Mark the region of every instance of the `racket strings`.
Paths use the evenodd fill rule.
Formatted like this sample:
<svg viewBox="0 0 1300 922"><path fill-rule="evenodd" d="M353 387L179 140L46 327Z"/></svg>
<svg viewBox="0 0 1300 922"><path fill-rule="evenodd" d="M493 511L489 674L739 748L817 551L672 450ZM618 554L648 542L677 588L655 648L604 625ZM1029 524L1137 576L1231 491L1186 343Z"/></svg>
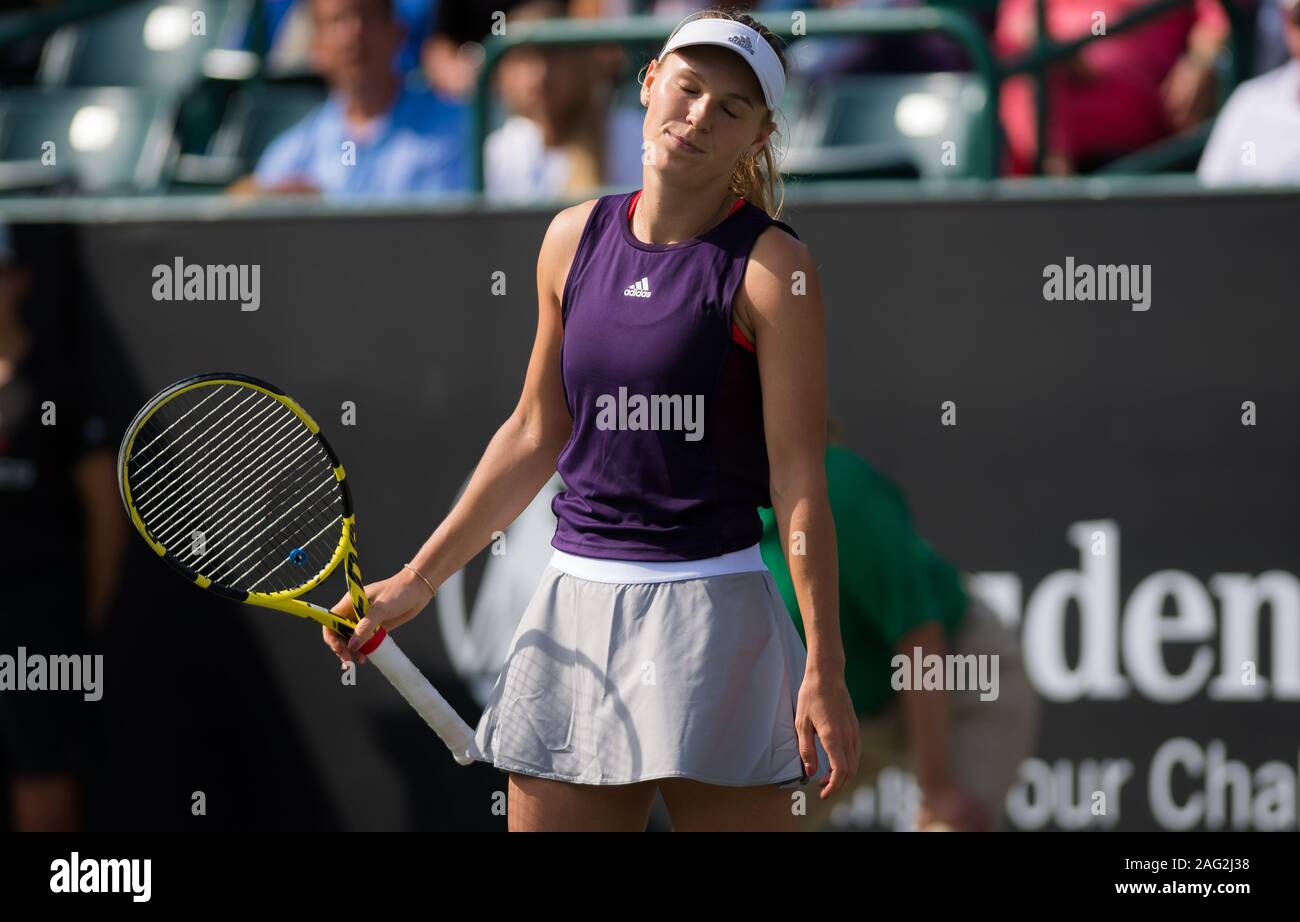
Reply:
<svg viewBox="0 0 1300 922"><path fill-rule="evenodd" d="M207 435L210 441L237 423L239 417L231 418L231 414L240 409L240 404L213 423L208 423L208 418L239 395L236 391L202 417L174 436L171 442L164 442L162 447L173 447L173 453L167 456L160 451L152 457L142 461L137 470L134 482L139 497L145 497L158 488L160 479L164 481L169 473L183 469L189 454L203 447L200 438ZM152 447L164 438L167 432L176 427L174 423L148 443L145 450ZM143 470L160 459L163 463L146 475ZM245 398L245 404L252 403L254 399L250 396Z"/></svg>
<svg viewBox="0 0 1300 922"><path fill-rule="evenodd" d="M228 526L213 536L219 551L205 566L205 575L216 581L254 591L250 582L261 582L256 575L268 564L276 565L291 560L291 553L298 551L293 580L273 587L256 587L257 591L271 591L303 583L304 566L315 563L314 575L331 560L339 529L334 528L334 541L325 546L317 539L332 525L341 525L341 505L335 501L336 481L331 471L322 476L319 466L314 470L306 466L300 466L274 483L261 485L260 489L247 493Z"/></svg>
<svg viewBox="0 0 1300 922"><path fill-rule="evenodd" d="M303 582L301 572L316 574L324 570L332 558L342 520L341 503L336 502L335 491L336 483L332 474L313 489L305 478L319 474L319 469L299 468L292 482L284 481L276 488L282 497L299 496L298 502L266 527L258 537L262 545L273 544L284 549L284 554L270 571L277 572L281 564L292 563L294 567L287 582L265 587L260 584L265 577L254 577L262 562L256 560L246 573L232 579L226 564L237 567L254 559L250 552L238 559L228 559L218 572L214 570L213 578L228 583L241 585L251 591L274 591L299 585ZM249 549L250 542L246 542L232 553ZM326 533L332 533L333 541L321 540ZM326 484L330 489L323 492L319 487ZM292 554L299 552L296 560Z"/></svg>
<svg viewBox="0 0 1300 922"><path fill-rule="evenodd" d="M286 550L283 558L272 568L272 572L279 570L281 564L288 563L305 569L294 573L296 577L285 584L268 589L250 585L249 591L273 591L277 588L285 588L302 583L300 572L315 574L325 569L332 559L342 521L341 506L335 503L332 492L309 497L307 506L292 511L293 515L284 515L270 526L273 533L264 537ZM326 533L333 534L333 540L321 540Z"/></svg>
<svg viewBox="0 0 1300 922"><path fill-rule="evenodd" d="M326 543L318 539L333 526L341 524L341 505L335 497L336 481L331 470L322 476L321 465L311 466L300 464L274 482L258 483L243 492L232 510L221 515L225 525L205 535L198 554L193 551L178 553L178 559L215 581L253 591L275 591L304 583L304 571L313 575L323 569L331 559L339 530L334 528L334 541ZM295 564L291 578L272 586L260 586L259 571L292 560Z"/></svg>
<svg viewBox="0 0 1300 922"><path fill-rule="evenodd" d="M244 586L250 576L267 563L265 549L268 544L282 545L286 534L303 534L301 526L314 524L311 514L312 502L320 494L332 487L335 482L332 474L314 487L312 494L298 498L293 505L265 524L260 531L244 538L229 558L211 575L214 580ZM277 508L277 500L271 499L265 505L264 519ZM232 575L241 567L251 561L252 565L248 570L232 579ZM295 545L286 551L286 556L299 546Z"/></svg>
<svg viewBox="0 0 1300 922"><path fill-rule="evenodd" d="M230 461L238 450L232 445L224 453L212 455L201 468L185 472L188 481L207 480L207 484L197 493L180 493L175 490L175 476L166 487L171 499L156 506L159 517L159 531L164 532L173 518L195 503L207 501L210 494L232 486L229 480L222 480L222 467L226 468L227 477L239 472L244 476L255 476L255 469L230 468ZM301 428L294 429L287 420L281 424L292 437L297 437L305 443L312 437ZM272 463L274 459L269 454L264 464ZM152 498L147 495L144 499Z"/></svg>
<svg viewBox="0 0 1300 922"><path fill-rule="evenodd" d="M239 456L227 460L224 469L216 468L207 473L207 484L199 486L197 492L187 495L178 493L177 501L159 507L159 539L166 543L165 534L174 537L175 530L172 526L199 506L205 506L214 533L239 523L238 516L252 489L257 486L260 478L287 465L313 460L310 452L316 440L301 426L292 429L292 423L287 423L287 435L280 441L267 441L263 459L252 466L241 465ZM195 477L205 476L196 472Z"/></svg>
<svg viewBox="0 0 1300 922"><path fill-rule="evenodd" d="M287 557L257 580L249 585L250 591L266 591L261 588L261 584L272 577L282 568L292 563L291 557ZM341 517L336 516L324 524L305 544L309 547L320 537L328 531L332 533L335 526L341 523ZM245 575L250 576L252 571ZM238 580L242 581L243 577Z"/></svg>
<svg viewBox="0 0 1300 922"><path fill-rule="evenodd" d="M150 506L153 512L155 534L175 538L168 530L174 520L187 511L186 507L205 501L204 491L195 492L194 484L208 482L207 492L223 486L219 478L220 466L237 453L240 445L239 440L250 424L265 416L269 408L264 409L240 426L246 414L221 420L212 431L216 433L205 439L195 438L193 430L181 433L175 442L172 455L165 463L155 468L148 485L142 489L139 483L135 484L135 499L138 506ZM160 502L154 502L160 497L169 497Z"/></svg>
<svg viewBox="0 0 1300 922"><path fill-rule="evenodd" d="M273 454L281 446L268 444L267 457L255 468L243 469L229 466L230 456L223 458L228 468L225 480L221 479L221 468L210 462L207 470L190 472L191 480L211 474L208 484L196 493L184 494L177 492L173 501L158 504L158 535L166 534L171 523L199 503L208 502L219 496L225 496L221 509L212 508L211 512L225 511L236 504L244 486L263 470L283 459L283 453ZM286 420L281 423L286 432L285 439L300 445L310 445L313 437L301 427L294 427L292 420ZM242 477L242 481L235 479L236 475Z"/></svg>
<svg viewBox="0 0 1300 922"><path fill-rule="evenodd" d="M242 591L268 593L299 588L318 577L332 561L340 539L344 514L343 490L334 473L334 462L319 439L288 406L269 394L237 384L215 383L188 390L163 404L141 426L125 470L134 506L148 532L183 564L211 581Z"/></svg>
<svg viewBox="0 0 1300 922"><path fill-rule="evenodd" d="M215 398L219 394L220 388L214 388L214 392L187 411L144 444L135 446L133 458L139 459L136 472L142 483L148 477L142 477L143 470L153 462L156 458L143 459L144 454L154 448L154 444L166 437L167 433L178 425L187 417L198 410L210 400ZM232 394L227 399L232 399L237 394Z"/></svg>
<svg viewBox="0 0 1300 922"><path fill-rule="evenodd" d="M245 546L248 538L247 530L258 525L258 516L275 502L276 496L286 496L292 493L304 493L310 489L333 480L332 476L325 480L321 479L319 470L313 471L310 467L300 466L284 478L274 487L259 483L241 493L240 501L222 515L222 507L215 508L213 514L222 516L217 521L221 524L214 533L218 541L225 546L230 546L233 554L239 550L237 535L243 534ZM274 523L262 523L282 535L293 522L282 514Z"/></svg>
<svg viewBox="0 0 1300 922"><path fill-rule="evenodd" d="M228 538L232 550L225 559L218 561L213 579L248 591L271 592L296 588L314 579L327 568L333 557L342 532L343 509L337 483L331 471L311 493L304 494L301 486L295 485L274 491L265 498L262 529L253 535L235 534Z"/></svg>

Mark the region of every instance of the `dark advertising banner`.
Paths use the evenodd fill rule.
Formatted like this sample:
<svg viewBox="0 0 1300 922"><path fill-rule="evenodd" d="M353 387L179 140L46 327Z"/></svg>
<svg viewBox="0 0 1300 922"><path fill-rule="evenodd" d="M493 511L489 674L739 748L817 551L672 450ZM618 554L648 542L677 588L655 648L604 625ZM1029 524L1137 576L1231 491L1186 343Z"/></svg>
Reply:
<svg viewBox="0 0 1300 922"><path fill-rule="evenodd" d="M814 253L828 312L831 410L844 442L902 485L921 535L970 577L978 594L1020 640L1029 677L1044 704L1037 743L1005 805L1013 829L1296 829L1300 758L1300 390L1293 351L1300 340L1293 232L1300 197L1260 196L801 204L785 215ZM436 527L520 393L537 320L535 265L549 214L471 212L422 216L330 215L251 220L101 223L21 229L46 260L43 325L79 350L115 420L166 383L203 370L243 371L281 385L317 417L346 465L356 502L363 574L376 580L398 569ZM265 803L224 807L228 823L365 828L499 828L490 806L503 778L485 765L461 770L379 680L341 688L338 667L311 623L216 603L135 558L117 644L109 643L107 704L119 728L136 726L155 777L139 791L140 825L182 825L197 788L238 800L259 789ZM504 536L511 553L484 552L403 635L403 647L473 724L549 546L546 495ZM889 771L836 815L840 823L871 828L899 827L916 792L908 775ZM171 740L142 729L166 718L176 728ZM125 775L132 763L117 752L104 763ZM121 808L103 804L103 822L121 821Z"/></svg>

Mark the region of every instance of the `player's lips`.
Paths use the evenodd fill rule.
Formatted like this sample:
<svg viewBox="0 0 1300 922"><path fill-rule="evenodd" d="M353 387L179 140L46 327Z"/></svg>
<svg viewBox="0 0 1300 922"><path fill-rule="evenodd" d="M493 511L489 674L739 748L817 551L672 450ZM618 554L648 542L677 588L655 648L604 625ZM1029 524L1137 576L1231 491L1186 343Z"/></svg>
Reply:
<svg viewBox="0 0 1300 922"><path fill-rule="evenodd" d="M683 149L689 152L700 153L704 153L701 149L669 131L668 134L678 148Z"/></svg>

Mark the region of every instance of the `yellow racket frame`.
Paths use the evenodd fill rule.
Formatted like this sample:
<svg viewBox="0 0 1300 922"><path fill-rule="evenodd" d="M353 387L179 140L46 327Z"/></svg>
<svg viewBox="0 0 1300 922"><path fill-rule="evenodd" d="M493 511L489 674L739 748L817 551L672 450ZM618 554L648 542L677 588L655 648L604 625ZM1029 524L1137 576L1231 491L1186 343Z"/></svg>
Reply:
<svg viewBox="0 0 1300 922"><path fill-rule="evenodd" d="M118 458L118 478L121 497L133 525L157 555L196 585L226 598L314 620L347 636L351 635L357 623L368 611L369 603L364 591L356 548L355 514L344 468L314 419L293 399L273 385L252 377L234 373L210 373L196 376L177 382L155 395L135 417L123 438ZM196 389L219 385L232 385L258 391L274 399L290 410L320 442L332 463L334 475L341 489L344 509L340 538L329 561L314 575L299 586L270 593L248 592L214 582L181 562L148 531L133 501L127 467L136 440L145 425L160 409L179 397ZM345 564L343 572L357 620L350 620L314 603L303 601L299 597L324 582L341 562Z"/></svg>

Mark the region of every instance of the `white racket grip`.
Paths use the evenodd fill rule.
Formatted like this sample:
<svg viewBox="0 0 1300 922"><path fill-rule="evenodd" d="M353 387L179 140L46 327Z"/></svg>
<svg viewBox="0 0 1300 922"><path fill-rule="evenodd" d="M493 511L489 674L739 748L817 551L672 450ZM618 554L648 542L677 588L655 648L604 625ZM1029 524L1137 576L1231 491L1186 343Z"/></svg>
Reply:
<svg viewBox="0 0 1300 922"><path fill-rule="evenodd" d="M365 655L371 661L446 744L459 764L468 765L480 757L476 744L474 732L431 684L388 635L372 650Z"/></svg>

